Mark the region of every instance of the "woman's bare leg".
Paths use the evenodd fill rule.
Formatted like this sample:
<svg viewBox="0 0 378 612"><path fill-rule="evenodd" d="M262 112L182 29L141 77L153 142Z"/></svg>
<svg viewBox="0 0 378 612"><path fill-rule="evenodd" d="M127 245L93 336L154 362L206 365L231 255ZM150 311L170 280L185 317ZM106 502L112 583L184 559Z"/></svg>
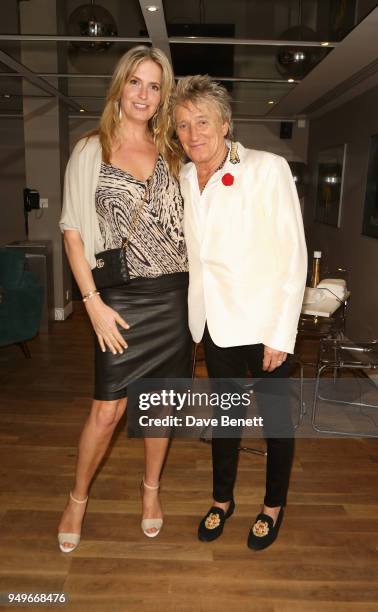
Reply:
<svg viewBox="0 0 378 612"><path fill-rule="evenodd" d="M83 428L79 442L75 481L72 491L72 496L79 500L85 499L88 494L89 486L96 471L107 450L116 427L126 408L127 398L112 401L93 401L90 413ZM69 499L58 528L58 532L73 533L80 534L82 521L85 511L85 504L78 504ZM67 544L67 549L71 547Z"/></svg>
<svg viewBox="0 0 378 612"><path fill-rule="evenodd" d="M144 438L145 456L145 471L144 480L147 485L156 486L159 482L161 472L167 452L169 442L169 438ZM153 490L143 487L142 491L143 499L143 519L154 518L162 518L163 516L159 498L159 489ZM147 529L148 532L152 533L156 532L156 528Z"/></svg>

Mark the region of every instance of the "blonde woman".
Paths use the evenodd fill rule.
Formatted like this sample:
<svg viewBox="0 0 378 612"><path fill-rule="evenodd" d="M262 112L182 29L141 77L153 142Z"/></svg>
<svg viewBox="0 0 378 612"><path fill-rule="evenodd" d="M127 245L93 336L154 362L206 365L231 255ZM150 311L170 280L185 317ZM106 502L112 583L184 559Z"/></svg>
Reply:
<svg viewBox="0 0 378 612"><path fill-rule="evenodd" d="M60 223L68 259L95 333L95 387L92 407L80 437L75 481L58 528L59 547L64 552L72 552L78 545L91 481L108 447L115 428L127 406L127 385L139 378L186 377L190 352L190 342L187 323L187 258L182 229L183 205L176 177L178 161L168 137L170 129L168 107L174 80L168 59L159 49L139 46L130 50L120 59L112 78L105 106L98 129L78 142L67 165L63 211ZM157 536L162 526L162 512L159 500L159 478L167 450L168 438L145 438L145 471L142 490L143 505L142 530L148 538ZM121 247L124 238L128 239L127 258L131 280L128 284L97 290L91 270L96 266L95 253Z"/></svg>

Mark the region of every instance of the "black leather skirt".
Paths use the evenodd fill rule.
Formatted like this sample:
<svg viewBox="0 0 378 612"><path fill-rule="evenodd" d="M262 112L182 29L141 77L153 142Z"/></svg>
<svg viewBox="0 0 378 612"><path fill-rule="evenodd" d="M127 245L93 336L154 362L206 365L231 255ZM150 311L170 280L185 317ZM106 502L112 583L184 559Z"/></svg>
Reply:
<svg viewBox="0 0 378 612"><path fill-rule="evenodd" d="M101 290L101 296L104 302L118 312L131 327L127 330L119 328L129 347L121 354L114 355L109 349L103 353L95 335L95 389L94 398L98 400L112 400L127 397L127 385L142 378L173 378L190 377L191 336L188 327L188 308L187 303L188 273L182 272L164 275L156 278L134 278L127 285Z"/></svg>

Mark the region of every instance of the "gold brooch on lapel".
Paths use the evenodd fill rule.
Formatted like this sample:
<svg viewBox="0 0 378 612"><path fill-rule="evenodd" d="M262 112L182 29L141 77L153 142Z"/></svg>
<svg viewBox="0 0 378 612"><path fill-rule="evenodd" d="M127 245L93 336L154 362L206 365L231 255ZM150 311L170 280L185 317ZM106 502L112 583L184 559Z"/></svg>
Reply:
<svg viewBox="0 0 378 612"><path fill-rule="evenodd" d="M254 535L257 537L265 537L269 532L269 527L267 522L266 521L258 520L253 526L252 530Z"/></svg>
<svg viewBox="0 0 378 612"><path fill-rule="evenodd" d="M234 164L240 163L240 159L238 153L238 148L237 143L233 141L232 143L231 141L230 158L230 163Z"/></svg>
<svg viewBox="0 0 378 612"><path fill-rule="evenodd" d="M210 513L206 520L205 525L206 528L210 530L214 529L218 527L220 523L220 515L217 513Z"/></svg>

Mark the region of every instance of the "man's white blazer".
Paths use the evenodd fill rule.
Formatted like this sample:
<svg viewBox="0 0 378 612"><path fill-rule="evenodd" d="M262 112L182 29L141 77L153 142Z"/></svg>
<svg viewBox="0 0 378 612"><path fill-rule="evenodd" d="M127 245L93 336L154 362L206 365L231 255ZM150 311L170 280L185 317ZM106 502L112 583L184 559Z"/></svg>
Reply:
<svg viewBox="0 0 378 612"><path fill-rule="evenodd" d="M198 190L196 169L193 163L186 164L179 175L184 204L184 230L188 251L190 276L189 291L189 325L195 343L201 341L206 321L213 340L220 348L260 343L285 352L293 352L307 274L307 256L301 212L295 185L288 164L284 158L267 152L246 149L237 142L238 161L232 163L229 156L223 168L214 175L204 190L209 208L201 227L197 208L202 204ZM226 173L233 175L233 184L227 186L221 181Z"/></svg>

